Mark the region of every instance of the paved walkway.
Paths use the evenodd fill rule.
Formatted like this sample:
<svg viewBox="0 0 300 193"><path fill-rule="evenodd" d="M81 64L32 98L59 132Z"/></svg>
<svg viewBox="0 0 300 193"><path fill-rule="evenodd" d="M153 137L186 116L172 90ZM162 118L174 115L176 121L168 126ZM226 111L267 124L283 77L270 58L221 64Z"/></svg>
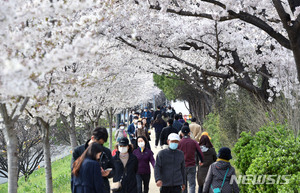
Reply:
<svg viewBox="0 0 300 193"><path fill-rule="evenodd" d="M149 187L149 193L158 193L160 192L158 187L156 185L154 175L154 170L152 166L151 167L151 177ZM161 149L159 145L156 149L155 146L155 131L153 130L151 130L151 139L150 143L152 152L153 150L154 155L154 159L156 159L156 156L157 154Z"/></svg>

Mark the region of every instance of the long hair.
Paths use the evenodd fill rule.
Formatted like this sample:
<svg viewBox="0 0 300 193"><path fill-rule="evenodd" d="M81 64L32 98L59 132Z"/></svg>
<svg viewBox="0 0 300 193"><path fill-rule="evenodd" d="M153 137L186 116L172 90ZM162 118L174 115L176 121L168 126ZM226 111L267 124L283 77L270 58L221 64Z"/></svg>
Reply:
<svg viewBox="0 0 300 193"><path fill-rule="evenodd" d="M73 168L72 173L76 176L80 175L79 174L79 171L81 166L83 162L86 157L90 157L92 160L96 160L97 159L96 156L98 153L103 152L103 148L102 145L99 144L94 142L95 143L90 144L86 150L83 153L73 164Z"/></svg>
<svg viewBox="0 0 300 193"><path fill-rule="evenodd" d="M142 119L142 123L143 127L146 127L148 130L149 126L147 122L147 117L146 119L145 117L143 118ZM143 124L143 120L146 120L146 121L145 125Z"/></svg>
<svg viewBox="0 0 300 193"><path fill-rule="evenodd" d="M200 139L199 145L201 146L202 145L206 146L208 148L212 148L213 146L208 136L204 135L202 135Z"/></svg>
<svg viewBox="0 0 300 193"><path fill-rule="evenodd" d="M153 121L153 125L155 123L159 124L163 124L166 122L162 119L162 115L160 114L158 114L154 122Z"/></svg>

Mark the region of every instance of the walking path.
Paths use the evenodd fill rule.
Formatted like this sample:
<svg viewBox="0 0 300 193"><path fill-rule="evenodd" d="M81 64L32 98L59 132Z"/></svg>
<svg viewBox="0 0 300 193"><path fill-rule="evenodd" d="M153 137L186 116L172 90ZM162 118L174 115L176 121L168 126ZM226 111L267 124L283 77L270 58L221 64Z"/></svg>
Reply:
<svg viewBox="0 0 300 193"><path fill-rule="evenodd" d="M149 187L149 193L158 193L160 192L158 187L156 185L154 175L154 170L152 166L151 167L151 177ZM154 159L156 159L156 156L157 154L161 149L159 145L156 149L155 146L155 131L153 130L151 130L151 139L150 143L152 152L153 150L154 155Z"/></svg>

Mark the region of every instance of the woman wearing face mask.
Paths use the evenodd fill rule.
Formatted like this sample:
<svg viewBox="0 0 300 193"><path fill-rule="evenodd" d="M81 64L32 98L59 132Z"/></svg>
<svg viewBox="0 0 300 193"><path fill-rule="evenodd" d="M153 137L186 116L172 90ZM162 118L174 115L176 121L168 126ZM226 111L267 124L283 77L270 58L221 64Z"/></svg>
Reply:
<svg viewBox="0 0 300 193"><path fill-rule="evenodd" d="M137 187L138 193L143 193L141 192L148 193L149 189L150 176L151 176L150 166L149 164L151 163L154 169L155 163L155 159L154 161L153 153L150 149L146 147L146 138L143 136L139 136L137 139L137 144L138 148L133 151L133 154L137 157L138 161L138 169L136 177L137 183ZM142 189L142 182L144 185L144 192Z"/></svg>
<svg viewBox="0 0 300 193"><path fill-rule="evenodd" d="M104 189L102 176L99 162L98 161L103 150L103 148L100 144L96 143L92 143L84 152L73 164L73 168L72 172L74 176L73 187L72 186L73 192L80 193L103 193L103 189Z"/></svg>
<svg viewBox="0 0 300 193"><path fill-rule="evenodd" d="M138 168L138 161L135 155L132 154L132 146L129 145L129 141L127 138L123 137L119 140L118 150L115 156L113 157L115 166L115 174L113 178L113 182L121 182L121 189L114 192L121 193L137 193L137 188L136 175Z"/></svg>
<svg viewBox="0 0 300 193"><path fill-rule="evenodd" d="M118 142L122 137L126 137L127 139L127 133L125 129L125 124L124 123L120 123L119 127L120 128L116 130L115 136L115 140Z"/></svg>
<svg viewBox="0 0 300 193"><path fill-rule="evenodd" d="M142 118L143 127L145 130L147 136L147 140L150 141L151 141L150 134L151 136L150 125L148 125L147 120L146 118Z"/></svg>
<svg viewBox="0 0 300 193"><path fill-rule="evenodd" d="M146 142L146 147L150 149L151 149L150 146L149 141L148 139L150 138L148 132L148 130L145 126L144 128L143 125L142 121L138 121L137 124L136 134L136 138L140 136L144 136L146 139L145 144ZM136 145L135 148L138 148Z"/></svg>

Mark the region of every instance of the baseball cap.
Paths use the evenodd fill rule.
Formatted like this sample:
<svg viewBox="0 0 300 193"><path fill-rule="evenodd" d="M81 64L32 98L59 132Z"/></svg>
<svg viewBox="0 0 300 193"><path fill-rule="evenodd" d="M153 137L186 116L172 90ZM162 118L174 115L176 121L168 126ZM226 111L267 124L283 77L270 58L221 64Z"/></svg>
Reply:
<svg viewBox="0 0 300 193"><path fill-rule="evenodd" d="M168 140L175 140L180 141L180 139L179 135L175 133L171 133L170 135L169 133Z"/></svg>
<svg viewBox="0 0 300 193"><path fill-rule="evenodd" d="M122 137L122 139L121 137L118 143L120 145L125 146L129 145L129 141L126 137Z"/></svg>

